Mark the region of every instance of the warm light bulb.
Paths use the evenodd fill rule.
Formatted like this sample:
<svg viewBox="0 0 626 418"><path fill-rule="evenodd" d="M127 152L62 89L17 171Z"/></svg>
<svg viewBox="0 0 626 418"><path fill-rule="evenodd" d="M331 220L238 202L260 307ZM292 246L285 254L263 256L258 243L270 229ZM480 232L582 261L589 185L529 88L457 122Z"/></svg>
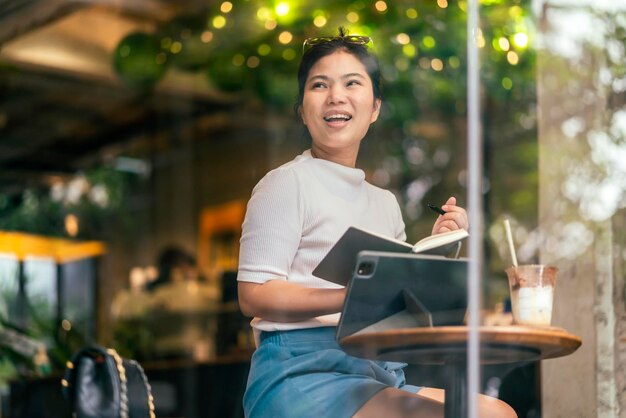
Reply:
<svg viewBox="0 0 626 418"><path fill-rule="evenodd" d="M281 2L276 5L275 10L276 14L279 16L286 16L289 12L290 8L289 4L285 2Z"/></svg>
<svg viewBox="0 0 626 418"><path fill-rule="evenodd" d="M201 38L202 42L207 43L211 42L213 38L213 34L212 32L207 30L202 33Z"/></svg>
<svg viewBox="0 0 626 418"><path fill-rule="evenodd" d="M410 38L408 34L404 33L400 33L396 35L396 40L399 44L404 45L408 45L406 44L410 43Z"/></svg>
<svg viewBox="0 0 626 418"><path fill-rule="evenodd" d="M430 64L432 69L436 71L442 71L443 69L443 62L441 59L435 58L433 59L432 59Z"/></svg>
<svg viewBox="0 0 626 418"><path fill-rule="evenodd" d="M64 221L65 227L65 229L69 236L74 237L78 234L79 228L79 221L76 215L72 214L67 214Z"/></svg>
<svg viewBox="0 0 626 418"><path fill-rule="evenodd" d="M326 25L327 21L327 19L323 16L316 16L313 21L313 24L317 27L322 27Z"/></svg>
<svg viewBox="0 0 626 418"><path fill-rule="evenodd" d="M377 11L381 12L385 12L386 11L388 7L386 2L381 0L380 0L375 3L375 7Z"/></svg>
<svg viewBox="0 0 626 418"><path fill-rule="evenodd" d="M508 51L510 49L510 45L509 40L505 37L500 37L498 40L498 44L500 48L504 51Z"/></svg>
<svg viewBox="0 0 626 418"><path fill-rule="evenodd" d="M214 17L212 21L212 25L216 28L219 29L223 28L226 24L226 18L223 16L219 15L215 17Z"/></svg>
<svg viewBox="0 0 626 418"><path fill-rule="evenodd" d="M278 39L281 44L287 44L291 42L293 38L293 36L290 32L286 31L282 31L278 37Z"/></svg>
<svg viewBox="0 0 626 418"><path fill-rule="evenodd" d="M233 5L230 1L226 1L222 3L220 7L220 11L224 13L228 13L233 9Z"/></svg>
<svg viewBox="0 0 626 418"><path fill-rule="evenodd" d="M515 34L513 38L513 42L517 47L524 48L528 45L528 37L525 33L521 32Z"/></svg>

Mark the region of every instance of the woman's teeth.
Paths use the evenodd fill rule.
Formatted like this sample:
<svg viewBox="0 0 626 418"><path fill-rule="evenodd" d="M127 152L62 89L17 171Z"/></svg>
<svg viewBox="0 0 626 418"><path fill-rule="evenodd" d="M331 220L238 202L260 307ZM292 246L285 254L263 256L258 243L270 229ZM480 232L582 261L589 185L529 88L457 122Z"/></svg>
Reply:
<svg viewBox="0 0 626 418"><path fill-rule="evenodd" d="M335 115L333 115L325 117L324 116L324 120L328 122L344 120L347 121L351 119L351 116L347 115L339 114Z"/></svg>

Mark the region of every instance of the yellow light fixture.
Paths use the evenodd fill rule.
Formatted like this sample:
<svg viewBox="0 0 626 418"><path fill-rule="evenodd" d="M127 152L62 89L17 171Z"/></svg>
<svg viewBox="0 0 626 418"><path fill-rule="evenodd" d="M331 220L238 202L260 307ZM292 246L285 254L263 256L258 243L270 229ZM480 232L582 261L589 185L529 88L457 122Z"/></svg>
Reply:
<svg viewBox="0 0 626 418"><path fill-rule="evenodd" d="M52 258L58 263L64 263L74 261L85 258L99 256L107 252L104 243L97 241L85 241L79 242L66 239L56 238L51 238L38 235L15 232L4 232L0 231L0 252L15 255L18 260L22 261L27 257L39 257Z"/></svg>

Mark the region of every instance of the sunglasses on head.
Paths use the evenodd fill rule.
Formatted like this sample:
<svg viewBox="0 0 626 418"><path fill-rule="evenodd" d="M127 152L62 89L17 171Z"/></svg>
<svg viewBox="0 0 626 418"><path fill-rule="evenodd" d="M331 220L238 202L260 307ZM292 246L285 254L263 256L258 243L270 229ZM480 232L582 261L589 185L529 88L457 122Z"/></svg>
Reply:
<svg viewBox="0 0 626 418"><path fill-rule="evenodd" d="M323 37L314 37L305 39L303 46L303 53L310 49L312 47L330 42L339 40L346 43L358 45L368 45L372 46L373 42L371 38L367 36L355 35L344 35L346 36Z"/></svg>

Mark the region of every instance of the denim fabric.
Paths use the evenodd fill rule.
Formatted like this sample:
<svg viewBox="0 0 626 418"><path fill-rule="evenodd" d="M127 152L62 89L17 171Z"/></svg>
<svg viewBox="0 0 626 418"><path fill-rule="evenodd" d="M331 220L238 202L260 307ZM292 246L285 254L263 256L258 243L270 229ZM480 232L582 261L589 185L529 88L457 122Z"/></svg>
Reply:
<svg viewBox="0 0 626 418"><path fill-rule="evenodd" d="M291 331L262 332L260 345L253 355L247 388L244 398L244 409L247 418L327 418L350 418L361 408L363 404L379 391L388 387L395 387L415 393L421 388L406 384L403 369L404 363L372 361L351 356L345 353L335 340L336 327L321 327Z"/></svg>

